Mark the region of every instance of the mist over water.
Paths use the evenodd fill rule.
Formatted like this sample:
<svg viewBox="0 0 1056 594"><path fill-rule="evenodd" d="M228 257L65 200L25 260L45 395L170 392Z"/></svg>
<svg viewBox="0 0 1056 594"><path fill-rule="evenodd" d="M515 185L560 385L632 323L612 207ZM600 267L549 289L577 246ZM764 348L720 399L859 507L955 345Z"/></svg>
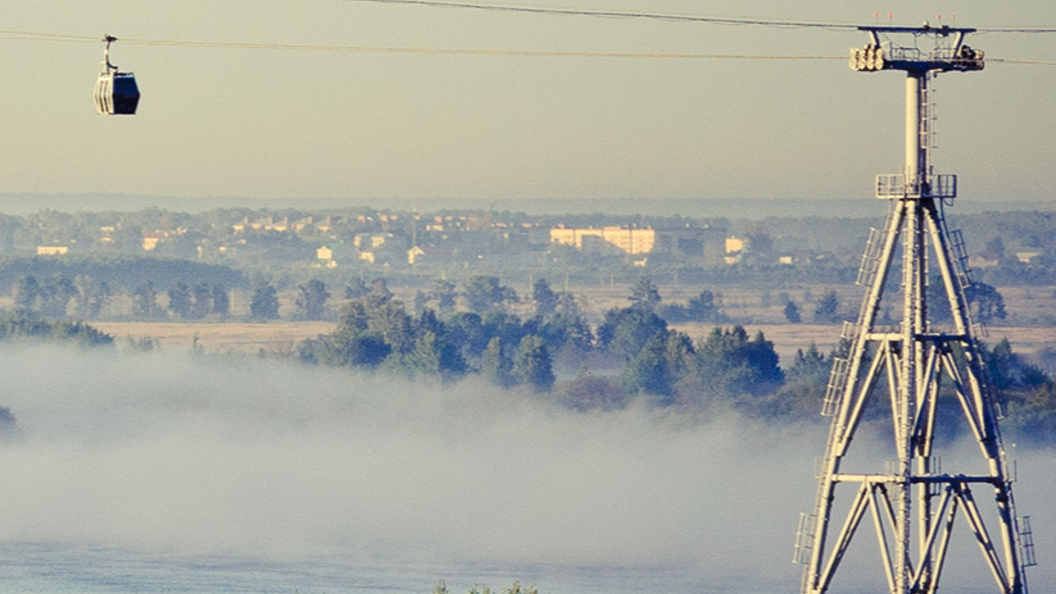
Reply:
<svg viewBox="0 0 1056 594"><path fill-rule="evenodd" d="M0 350L0 372L5 379L0 401L18 417L20 438L0 448L0 551L55 545L92 550L132 551L145 557L251 558L289 568L328 558L367 568L414 567L428 583L442 567L498 568L565 567L654 572L654 577L671 568L689 572L703 583L738 583L741 592L797 590L801 568L790 563L798 513L810 509L814 499L813 458L823 452L825 427L765 428L732 416L707 422L642 410L600 414L574 413L472 380L443 386L251 359L217 359L166 354L127 356L39 347ZM1020 463L1019 512L1032 514L1039 551L1051 541L1052 455L1033 451ZM852 571L876 572L876 562L864 547L857 562L849 555ZM540 582L543 592L575 592Z"/></svg>

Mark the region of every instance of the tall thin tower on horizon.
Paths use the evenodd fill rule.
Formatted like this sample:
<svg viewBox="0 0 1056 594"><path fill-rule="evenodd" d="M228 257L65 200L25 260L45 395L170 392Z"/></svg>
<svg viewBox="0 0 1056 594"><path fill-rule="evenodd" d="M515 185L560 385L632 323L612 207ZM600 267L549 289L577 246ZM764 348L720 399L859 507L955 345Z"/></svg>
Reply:
<svg viewBox="0 0 1056 594"><path fill-rule="evenodd" d="M918 27L860 27L871 39L864 48L851 49L851 68L858 71L898 70L906 72L906 117L905 162L901 173L876 176L876 197L891 203L884 230L872 229L857 280L867 289L856 324L845 323L844 337L852 341L848 357L834 360L822 414L833 417L827 444L818 472L819 485L814 511L801 517L795 560L805 565L801 594L821 594L828 591L855 534L868 514L875 529L881 564L891 594L932 594L937 591L955 522L960 517L977 544L1001 594L1028 594L1024 568L1034 564L1029 519L1016 517L1010 469L1000 435L998 403L982 358L982 350L966 293L973 282L960 232L948 230L943 210L956 196L956 175L935 175L931 163L934 105L930 82L938 73L980 71L984 66L983 53L963 43L973 29L928 26ZM882 471L864 472L843 469L852 440L874 395L889 399L896 457ZM958 403L963 420L977 442L986 470L976 474L944 471L933 450L940 395ZM890 281L901 250L901 320L886 328L877 323L885 292L899 293ZM993 493L997 511L993 537L973 491ZM837 490L853 491L845 520L837 531L833 519ZM947 327L934 324L928 308L948 307L953 321ZM912 35L913 46L897 46L888 39L895 35ZM927 291L929 282L940 282L942 291ZM928 303L928 296L942 293L938 303ZM929 279L930 267L937 267L938 274Z"/></svg>

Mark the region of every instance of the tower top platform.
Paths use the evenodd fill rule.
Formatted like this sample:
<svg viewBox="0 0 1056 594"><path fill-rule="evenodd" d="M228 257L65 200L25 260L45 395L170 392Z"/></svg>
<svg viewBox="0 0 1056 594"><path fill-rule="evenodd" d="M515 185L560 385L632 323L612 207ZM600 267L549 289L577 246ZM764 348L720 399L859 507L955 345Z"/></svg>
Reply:
<svg viewBox="0 0 1056 594"><path fill-rule="evenodd" d="M861 26L857 29L870 34L870 42L862 48L851 48L850 53L850 66L852 70L863 71L898 70L913 72L980 71L985 67L984 51L973 49L964 43L965 36L977 30L973 28L960 28L947 26L933 27L926 22L919 27L875 26ZM898 45L885 38L892 34L912 34L915 43L911 46ZM933 46L929 49L919 48L917 40L922 37L930 38Z"/></svg>

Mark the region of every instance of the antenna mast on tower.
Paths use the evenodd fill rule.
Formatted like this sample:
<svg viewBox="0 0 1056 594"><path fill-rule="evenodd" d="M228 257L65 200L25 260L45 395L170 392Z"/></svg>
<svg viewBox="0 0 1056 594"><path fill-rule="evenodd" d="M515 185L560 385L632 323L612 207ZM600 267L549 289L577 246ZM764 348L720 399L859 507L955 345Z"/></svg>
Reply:
<svg viewBox="0 0 1056 594"><path fill-rule="evenodd" d="M832 418L814 512L801 518L795 559L805 565L802 594L826 593L863 519L869 514L876 531L883 568L891 594L932 594L937 591L954 524L962 516L1002 594L1028 594L1023 568L1034 564L1028 518L1016 517L1011 475L999 431L996 396L981 358L980 327L973 324L966 292L973 282L960 232L948 230L943 211L957 195L956 175L935 175L931 163L933 104L928 83L940 72L983 70L983 53L963 43L974 29L928 26L918 27L870 26L858 28L870 36L866 47L851 49L850 66L855 71L899 70L906 72L905 162L901 173L876 176L876 197L893 203L884 230L872 230L857 281L867 289L856 324L845 323L844 337L853 342L847 358L835 358L822 413ZM842 465L873 392L882 393L890 403L896 459L880 472L846 471ZM939 393L954 395L985 462L985 473L944 472L933 450ZM878 312L901 247L901 321L896 327L878 327ZM928 272L931 263L938 267L943 297L952 313L952 325L940 328L929 319ZM972 491L994 493L997 520L992 537ZM837 532L832 518L837 491L846 485L853 491L847 516ZM898 46L886 39L896 34L913 36L913 46Z"/></svg>

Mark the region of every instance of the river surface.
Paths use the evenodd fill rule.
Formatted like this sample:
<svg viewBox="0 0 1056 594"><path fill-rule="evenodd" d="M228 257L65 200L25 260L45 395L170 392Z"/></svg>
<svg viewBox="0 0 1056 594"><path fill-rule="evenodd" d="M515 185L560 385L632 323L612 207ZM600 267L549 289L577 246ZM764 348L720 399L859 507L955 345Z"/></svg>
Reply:
<svg viewBox="0 0 1056 594"><path fill-rule="evenodd" d="M474 585L489 586L495 594L517 581L526 586L535 584L541 594L784 594L798 592L798 578L775 578L758 575L735 575L720 568L540 565L513 566L478 563L351 563L337 556L281 561L233 556L153 556L126 549L58 544L13 543L0 546L0 593L37 594L114 594L143 593L244 594L430 594L442 579L452 594L461 594ZM850 594L884 591L883 584L876 572L856 572L841 576L839 592ZM961 594L984 594L998 591L989 580L975 581L944 575L945 591ZM1036 575L1031 584L1033 592L1049 593L1054 591L1046 576Z"/></svg>
<svg viewBox="0 0 1056 594"><path fill-rule="evenodd" d="M166 593L229 593L372 594L389 593L430 594L440 580L444 580L452 594L460 594L474 584L490 586L495 593L517 581L525 585L536 584L542 594L613 594L655 592L770 594L793 591L798 584L780 583L756 578L752 580L706 577L699 569L548 566L505 567L476 564L433 564L395 563L351 564L334 557L294 561L271 561L230 556L160 557L114 548L20 543L0 546L0 592L31 594L83 593L87 594Z"/></svg>

